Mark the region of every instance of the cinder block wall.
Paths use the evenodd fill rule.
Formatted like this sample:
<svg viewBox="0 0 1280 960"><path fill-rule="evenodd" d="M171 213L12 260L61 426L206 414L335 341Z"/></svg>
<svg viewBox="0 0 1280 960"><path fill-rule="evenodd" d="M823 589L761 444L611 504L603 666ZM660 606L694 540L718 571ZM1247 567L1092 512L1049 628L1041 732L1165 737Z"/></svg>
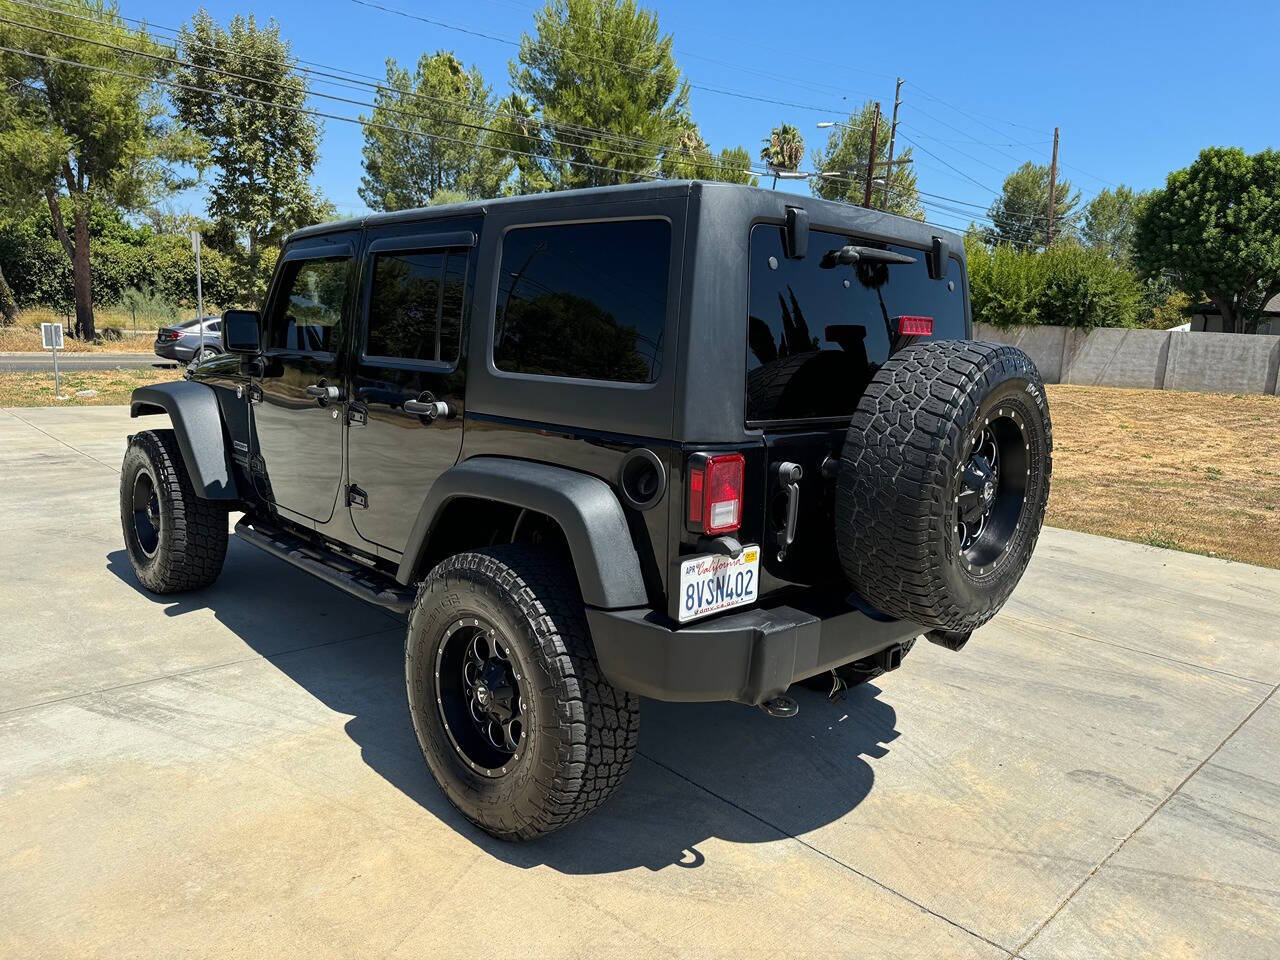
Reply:
<svg viewBox="0 0 1280 960"><path fill-rule="evenodd" d="M1013 344L1029 354L1046 382L1118 387L1235 393L1277 394L1280 368L1280 336L1158 331L1104 327L1087 331L1062 326L1042 325L1003 329L985 324L975 324L974 334L977 339Z"/></svg>

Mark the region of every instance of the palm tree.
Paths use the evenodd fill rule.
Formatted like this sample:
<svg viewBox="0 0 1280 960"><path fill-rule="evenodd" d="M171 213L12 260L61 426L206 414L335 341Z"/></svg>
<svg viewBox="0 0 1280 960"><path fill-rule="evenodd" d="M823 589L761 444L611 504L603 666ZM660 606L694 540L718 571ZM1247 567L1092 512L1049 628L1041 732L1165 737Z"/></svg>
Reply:
<svg viewBox="0 0 1280 960"><path fill-rule="evenodd" d="M792 173L796 172L804 156L804 140L798 129L793 125L785 123L772 129L769 137L764 139L760 156L773 174L775 187L779 174Z"/></svg>
<svg viewBox="0 0 1280 960"><path fill-rule="evenodd" d="M762 141L764 146L761 152L761 159L775 169L789 171L797 170L803 158L804 152L804 140L798 129L793 125L784 123L772 130L770 136Z"/></svg>

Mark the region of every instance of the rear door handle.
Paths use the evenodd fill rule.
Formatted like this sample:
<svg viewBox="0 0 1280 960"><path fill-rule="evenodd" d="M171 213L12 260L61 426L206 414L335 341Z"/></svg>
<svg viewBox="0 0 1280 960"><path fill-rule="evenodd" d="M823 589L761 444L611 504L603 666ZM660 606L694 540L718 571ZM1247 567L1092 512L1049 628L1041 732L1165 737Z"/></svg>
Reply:
<svg viewBox="0 0 1280 960"><path fill-rule="evenodd" d="M337 400L340 396L340 392L338 386L317 384L315 385L309 385L305 388L307 396L323 400Z"/></svg>
<svg viewBox="0 0 1280 960"><path fill-rule="evenodd" d="M411 399L403 402L403 409L408 413L415 414L430 421L434 421L441 417L447 417L449 413L449 405L443 401L423 401Z"/></svg>
<svg viewBox="0 0 1280 960"><path fill-rule="evenodd" d="M777 556L779 561L783 559L787 550L794 540L798 516L800 494L798 482L803 476L803 468L798 464L783 461L776 466L777 482L787 498L784 526L779 533L779 548Z"/></svg>

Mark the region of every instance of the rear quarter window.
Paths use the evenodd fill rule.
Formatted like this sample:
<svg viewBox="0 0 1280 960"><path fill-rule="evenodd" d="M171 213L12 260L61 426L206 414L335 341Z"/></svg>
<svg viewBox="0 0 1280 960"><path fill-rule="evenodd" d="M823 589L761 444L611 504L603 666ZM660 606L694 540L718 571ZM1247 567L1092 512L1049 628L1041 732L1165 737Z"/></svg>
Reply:
<svg viewBox="0 0 1280 960"><path fill-rule="evenodd" d="M668 297L671 226L667 220L644 219L547 225L512 229L504 236L494 333L493 362L500 371L547 376L651 384L659 377Z"/></svg>
<svg viewBox="0 0 1280 960"><path fill-rule="evenodd" d="M752 422L851 416L867 383L889 355L891 321L901 315L922 315L934 318L934 340L965 337L963 279L959 260L952 259L945 280L930 279L925 250L818 230L810 231L808 255L801 259L786 259L782 227L759 223L751 230L746 391L746 420ZM863 263L822 267L824 253L850 244L885 248L916 258L912 264Z"/></svg>

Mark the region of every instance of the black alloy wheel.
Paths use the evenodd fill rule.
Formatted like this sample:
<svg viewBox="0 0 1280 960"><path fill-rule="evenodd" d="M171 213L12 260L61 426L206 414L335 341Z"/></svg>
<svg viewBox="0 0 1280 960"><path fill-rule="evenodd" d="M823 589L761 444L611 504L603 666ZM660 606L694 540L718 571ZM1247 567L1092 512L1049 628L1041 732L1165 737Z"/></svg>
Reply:
<svg viewBox="0 0 1280 960"><path fill-rule="evenodd" d="M1027 495L1029 435L1025 420L1015 408L1002 407L989 411L969 441L967 458L957 470L954 483L955 520L953 541L960 561L971 574L984 575L1008 552L1018 526Z"/></svg>
<svg viewBox="0 0 1280 960"><path fill-rule="evenodd" d="M459 619L447 628L437 651L434 681L437 705L443 726L460 758L475 772L487 777L499 777L507 773L508 765L517 760L524 742L525 704L522 694L521 668L508 643L491 624L474 617Z"/></svg>
<svg viewBox="0 0 1280 960"><path fill-rule="evenodd" d="M154 557L159 545L162 521L159 499L154 478L149 470L141 469L136 474L133 485L132 498L132 511L133 529L138 547L147 558Z"/></svg>

